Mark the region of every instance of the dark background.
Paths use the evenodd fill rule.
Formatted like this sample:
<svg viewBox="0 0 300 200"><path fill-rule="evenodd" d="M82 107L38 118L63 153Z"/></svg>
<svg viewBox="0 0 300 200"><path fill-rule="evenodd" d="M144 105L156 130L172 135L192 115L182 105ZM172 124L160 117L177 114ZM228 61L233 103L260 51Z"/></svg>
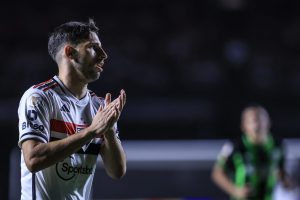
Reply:
<svg viewBox="0 0 300 200"><path fill-rule="evenodd" d="M12 148L16 146L18 141L17 110L19 101L22 95L31 85L47 80L57 73L57 68L47 52L47 41L49 33L57 26L70 20L87 21L89 17L93 18L100 28L100 40L109 57L106 62L100 79L89 87L100 96L105 96L105 92L111 92L115 98L122 87L127 91L128 102L119 123L122 140L188 140L235 138L240 134L239 123L241 109L250 103L258 103L266 107L272 118L274 134L286 138L299 138L300 124L300 92L300 24L300 1L218 0L161 1L157 0L127 1L53 1L29 2L3 1L0 6L0 74L1 94L0 105L1 151L3 155L1 167L0 199L7 199L9 154Z"/></svg>

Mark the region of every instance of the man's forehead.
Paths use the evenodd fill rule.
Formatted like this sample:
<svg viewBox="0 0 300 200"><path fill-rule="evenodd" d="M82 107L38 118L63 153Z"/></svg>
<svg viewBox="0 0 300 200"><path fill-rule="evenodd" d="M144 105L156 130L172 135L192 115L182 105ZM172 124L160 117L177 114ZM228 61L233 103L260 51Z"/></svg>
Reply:
<svg viewBox="0 0 300 200"><path fill-rule="evenodd" d="M260 115L258 116L262 116L268 118L269 118L268 114L266 110L260 107L249 107L251 108L246 108L248 109L244 110L243 114L244 118L247 117L254 117Z"/></svg>
<svg viewBox="0 0 300 200"><path fill-rule="evenodd" d="M95 32L91 32L88 39L85 39L83 40L78 44L75 46L85 46L91 44L99 44L97 45L102 46L98 36Z"/></svg>
<svg viewBox="0 0 300 200"><path fill-rule="evenodd" d="M90 34L89 41L91 43L97 43L101 44L101 43L98 36L95 32L91 32Z"/></svg>

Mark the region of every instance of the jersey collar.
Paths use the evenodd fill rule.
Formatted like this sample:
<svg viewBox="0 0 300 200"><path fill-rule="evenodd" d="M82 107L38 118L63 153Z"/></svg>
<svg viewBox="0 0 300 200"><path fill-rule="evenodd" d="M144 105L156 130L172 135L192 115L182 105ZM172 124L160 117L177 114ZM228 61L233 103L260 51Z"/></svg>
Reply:
<svg viewBox="0 0 300 200"><path fill-rule="evenodd" d="M84 105L85 104L89 101L90 98L88 97L90 96L88 90L86 93L84 97L80 99L79 99L73 95L73 94L64 84L59 78L56 74L53 78L53 80L57 82L60 87L60 88L64 94L76 102L76 104Z"/></svg>
<svg viewBox="0 0 300 200"><path fill-rule="evenodd" d="M246 134L245 132L242 136L242 140L245 146L251 149L256 147L259 146L260 146L266 149L269 149L273 147L274 141L272 136L270 132L267 136L267 137L266 141L262 144L255 144L251 142L249 138Z"/></svg>

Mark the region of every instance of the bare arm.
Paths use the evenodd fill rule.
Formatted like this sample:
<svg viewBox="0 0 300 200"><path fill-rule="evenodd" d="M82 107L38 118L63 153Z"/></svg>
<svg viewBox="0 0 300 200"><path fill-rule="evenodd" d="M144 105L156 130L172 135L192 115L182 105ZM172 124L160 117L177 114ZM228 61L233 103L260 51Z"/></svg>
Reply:
<svg viewBox="0 0 300 200"><path fill-rule="evenodd" d="M113 128L114 123L116 123L119 118L124 106L126 102L126 96L125 91L122 90L120 96L114 101L117 101L116 114L114 120L112 121L111 128L106 131L104 135L104 141L102 144L100 152L104 165L106 171L109 176L115 179L118 179L122 177L126 172L126 156L120 141L115 133L115 131ZM105 99L107 105L110 104L111 99L110 95L107 95Z"/></svg>
<svg viewBox="0 0 300 200"><path fill-rule="evenodd" d="M77 151L86 143L93 138L93 134L86 129L83 129L80 134L75 134L64 139L47 143L43 143L35 140L27 140L22 143L22 148L26 165L30 172L35 172L41 170L50 166L64 159Z"/></svg>
<svg viewBox="0 0 300 200"><path fill-rule="evenodd" d="M112 133L105 137L103 145L101 147L100 155L101 155L104 165L105 169L107 173L111 178L118 179L122 177L126 172L126 156L120 141L117 137L113 131L112 132Z"/></svg>
<svg viewBox="0 0 300 200"><path fill-rule="evenodd" d="M236 187L226 174L222 168L218 166L216 166L213 168L212 175L212 180L223 190L229 195L238 198L245 198L249 195L250 191L251 190L247 187L240 188Z"/></svg>
<svg viewBox="0 0 300 200"><path fill-rule="evenodd" d="M287 172L282 168L283 169L279 169L278 174L278 178L279 180L282 184L284 188L289 189L293 189L297 186L296 183L291 176L290 177L288 173L287 175Z"/></svg>
<svg viewBox="0 0 300 200"><path fill-rule="evenodd" d="M77 134L75 134L61 140L47 143L44 143L33 140L29 140L22 142L22 148L25 162L27 167L31 172L35 172L48 167L60 161L79 150L80 148L94 137L105 133L110 127L111 122L116 114L116 108L115 102L113 102L105 108L100 107L96 115L95 116L91 125Z"/></svg>

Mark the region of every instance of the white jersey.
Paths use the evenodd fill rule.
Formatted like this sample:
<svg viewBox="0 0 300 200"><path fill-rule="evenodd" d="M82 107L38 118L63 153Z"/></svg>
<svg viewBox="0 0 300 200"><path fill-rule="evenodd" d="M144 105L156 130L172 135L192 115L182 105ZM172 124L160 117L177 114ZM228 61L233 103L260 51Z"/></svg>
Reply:
<svg viewBox="0 0 300 200"><path fill-rule="evenodd" d="M19 119L19 147L26 140L32 139L45 143L62 139L78 132L90 125L100 105L104 105L104 100L96 96L94 92L88 91L84 98L78 100L64 85L56 75L52 79L34 86L27 90L21 99L18 111ZM34 199L42 200L85 199L83 200L91 199L91 193L92 183L96 166L96 163L102 141L100 138L95 138L85 145L77 152L64 159L56 164L32 174L28 169L24 161L23 152L21 156L21 199L27 200Z"/></svg>

